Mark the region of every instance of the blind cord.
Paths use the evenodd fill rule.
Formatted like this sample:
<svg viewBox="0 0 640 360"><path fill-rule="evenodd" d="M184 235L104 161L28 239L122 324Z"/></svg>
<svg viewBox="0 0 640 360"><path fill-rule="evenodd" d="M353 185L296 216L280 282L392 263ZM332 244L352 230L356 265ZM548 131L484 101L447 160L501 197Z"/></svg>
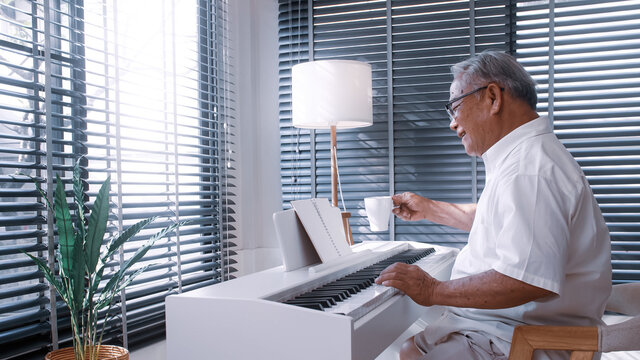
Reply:
<svg viewBox="0 0 640 360"><path fill-rule="evenodd" d="M346 206L344 201L343 194L341 186L340 176L338 162L337 152L337 148L335 145L333 148L335 156L336 171L338 186L340 198L343 207L343 211L346 212Z"/></svg>

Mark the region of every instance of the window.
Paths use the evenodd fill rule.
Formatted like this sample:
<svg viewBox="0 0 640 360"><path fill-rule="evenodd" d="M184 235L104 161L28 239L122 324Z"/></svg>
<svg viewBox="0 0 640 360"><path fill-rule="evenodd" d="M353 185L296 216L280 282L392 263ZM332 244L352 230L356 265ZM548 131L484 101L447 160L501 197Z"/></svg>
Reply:
<svg viewBox="0 0 640 360"><path fill-rule="evenodd" d="M364 211L363 197L410 191L435 199L453 202L474 202L478 197L483 184L483 162L468 157L455 134L449 128L449 120L443 106L448 101L451 76L448 67L474 53L489 48L508 51L510 42L508 1L480 1L471 10L467 1L436 2L422 1L302 1L280 0L280 108L282 179L284 208L292 199L314 197L330 197L329 131L311 131L292 128L290 117L290 66L301 61L335 58L365 61L373 66L374 123L371 127L337 131L337 141L340 178L347 210L352 213L350 224L355 240L414 240L460 246L466 242L466 233L432 223L409 223L396 219L388 232L370 232Z"/></svg>
<svg viewBox="0 0 640 360"><path fill-rule="evenodd" d="M52 221L29 175L49 189L56 174L69 181L73 164L81 158L87 198L93 201L101 183L111 175L111 210L108 233L114 234L145 217L160 216L148 229L130 241L113 261L112 272L136 250L137 243L171 222L190 219L191 223L157 243L139 265L154 264L122 294L122 300L111 310L119 315L106 327L105 340L130 347L164 334L164 298L168 295L208 285L233 277L233 196L228 190L233 184L233 78L228 65L228 45L227 4L225 0L157 1L44 1L8 0L0 2L0 223L0 358L39 356L53 344L70 345L70 333L66 306L51 293L41 274L20 251L26 251L39 256L54 266L53 250L56 245Z"/></svg>
<svg viewBox="0 0 640 360"><path fill-rule="evenodd" d="M449 121L443 107L447 100L451 78L449 66L487 48L514 54L539 82L539 113L548 113L554 122L555 132L583 168L603 212L611 233L614 282L640 281L640 257L639 236L640 204L638 131L640 124L639 44L640 2L636 0L591 2L574 0L552 1L443 1L387 0L371 1L280 0L280 112L283 207L287 208L291 199L329 196L329 142L327 132L292 129L290 118L290 68L298 62L318 59L339 58L366 61L373 67L374 123L371 127L338 131L338 154L343 192L355 240L414 240L461 247L466 241L467 233L425 221L416 223L396 219L388 232L374 233L369 231L363 204L363 197L408 191L439 200L462 203L476 201L483 188L484 174L482 160L468 157L454 133L449 130Z"/></svg>

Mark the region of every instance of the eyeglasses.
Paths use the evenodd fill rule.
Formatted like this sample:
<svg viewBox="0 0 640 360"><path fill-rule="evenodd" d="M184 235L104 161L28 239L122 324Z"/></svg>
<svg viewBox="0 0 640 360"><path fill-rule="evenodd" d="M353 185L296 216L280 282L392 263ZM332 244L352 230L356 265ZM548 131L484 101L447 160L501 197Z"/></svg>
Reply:
<svg viewBox="0 0 640 360"><path fill-rule="evenodd" d="M468 96L477 92L488 88L488 84L487 86L481 87L471 91L463 94L453 99L446 104L445 105L445 109L448 115L452 121L454 120L456 116L455 111L462 103L461 101L455 108L452 108L452 105L456 102Z"/></svg>

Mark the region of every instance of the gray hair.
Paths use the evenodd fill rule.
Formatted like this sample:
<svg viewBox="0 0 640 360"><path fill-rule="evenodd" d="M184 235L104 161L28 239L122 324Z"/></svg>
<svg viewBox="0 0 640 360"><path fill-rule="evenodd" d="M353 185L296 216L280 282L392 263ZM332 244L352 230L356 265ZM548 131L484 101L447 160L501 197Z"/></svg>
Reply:
<svg viewBox="0 0 640 360"><path fill-rule="evenodd" d="M535 110L537 102L536 83L528 72L518 63L514 57L505 53L496 51L485 51L468 59L454 65L450 68L455 80L458 76L464 85L484 86L490 82L494 82L505 88L511 95L526 102Z"/></svg>

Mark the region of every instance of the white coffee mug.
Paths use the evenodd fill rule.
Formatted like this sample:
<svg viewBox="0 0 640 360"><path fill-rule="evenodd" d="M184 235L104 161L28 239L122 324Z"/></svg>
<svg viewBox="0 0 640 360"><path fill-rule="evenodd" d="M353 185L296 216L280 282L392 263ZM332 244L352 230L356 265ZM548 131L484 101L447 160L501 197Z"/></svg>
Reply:
<svg viewBox="0 0 640 360"><path fill-rule="evenodd" d="M391 196L378 196L376 197L368 197L364 199L365 207L370 226L371 231L388 231L389 221L391 216L392 204Z"/></svg>

